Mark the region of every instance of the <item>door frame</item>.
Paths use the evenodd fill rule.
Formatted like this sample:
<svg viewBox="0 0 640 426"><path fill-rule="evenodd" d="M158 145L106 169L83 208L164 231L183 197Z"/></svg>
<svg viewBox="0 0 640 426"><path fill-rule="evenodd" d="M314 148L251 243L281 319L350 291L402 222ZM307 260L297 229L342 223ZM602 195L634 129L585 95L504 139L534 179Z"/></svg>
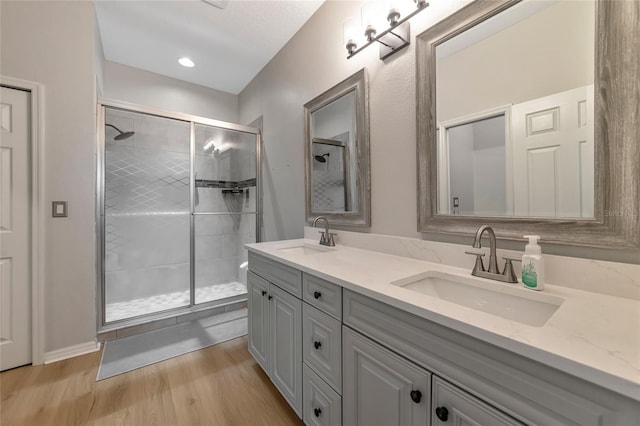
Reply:
<svg viewBox="0 0 640 426"><path fill-rule="evenodd" d="M486 119L504 116L505 122L505 216L513 215L514 209L513 180L513 154L511 104L507 104L475 113L439 122L437 126L438 136L437 140L438 148L438 167L443 166L442 169L437 171L439 184L437 188L438 192L438 201L447 207L447 212L442 214L451 214L452 209L450 191L450 171L449 138L447 132L449 128L472 123Z"/></svg>
<svg viewBox="0 0 640 426"><path fill-rule="evenodd" d="M45 216L44 183L44 141L45 133L44 110L44 84L8 76L0 75L0 85L6 87L30 92L30 128L31 198L30 227L31 235L31 314L32 365L39 365L44 363L44 339L45 335L44 318L44 272L45 246L44 242Z"/></svg>

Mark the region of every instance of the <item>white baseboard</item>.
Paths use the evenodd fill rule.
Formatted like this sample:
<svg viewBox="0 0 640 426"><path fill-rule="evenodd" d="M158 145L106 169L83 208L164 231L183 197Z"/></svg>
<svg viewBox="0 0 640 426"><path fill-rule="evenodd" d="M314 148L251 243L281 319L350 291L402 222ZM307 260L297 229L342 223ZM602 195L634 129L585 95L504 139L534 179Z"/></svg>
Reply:
<svg viewBox="0 0 640 426"><path fill-rule="evenodd" d="M44 357L44 364L48 364L63 360L97 351L99 350L101 345L100 342L92 341L63 348L48 352L45 352Z"/></svg>

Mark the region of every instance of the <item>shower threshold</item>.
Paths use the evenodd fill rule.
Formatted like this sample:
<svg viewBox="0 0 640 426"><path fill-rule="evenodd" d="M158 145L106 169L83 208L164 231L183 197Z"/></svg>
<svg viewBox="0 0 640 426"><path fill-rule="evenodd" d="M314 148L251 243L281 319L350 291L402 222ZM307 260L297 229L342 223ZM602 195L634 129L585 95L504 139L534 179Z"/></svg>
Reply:
<svg viewBox="0 0 640 426"><path fill-rule="evenodd" d="M189 305L189 289L186 290L130 300L121 302L110 303L106 304L106 323L139 316L187 306ZM229 298L247 293L247 288L245 284L238 282L229 282L231 283L218 284L196 288L196 303L200 304L216 300Z"/></svg>

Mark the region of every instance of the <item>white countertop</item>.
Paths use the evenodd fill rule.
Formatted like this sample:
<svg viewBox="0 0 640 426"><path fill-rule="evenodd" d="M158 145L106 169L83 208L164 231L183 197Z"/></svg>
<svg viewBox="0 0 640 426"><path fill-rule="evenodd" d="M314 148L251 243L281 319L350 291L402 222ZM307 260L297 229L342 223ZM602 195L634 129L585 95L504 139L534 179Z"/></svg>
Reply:
<svg viewBox="0 0 640 426"><path fill-rule="evenodd" d="M633 300L583 291L561 286L546 285L543 292L534 292L516 284L508 284L486 279L490 286L500 285L512 292L517 289L525 297L530 297L532 293L560 297L564 300L558 309L543 326L537 327L506 319L400 287L391 283L429 270L470 277L470 270L339 245L319 254L307 255L281 249L303 245L319 247L317 241L299 239L251 244L245 245L250 251L283 263L439 324L540 362L636 400L640 402L640 302Z"/></svg>

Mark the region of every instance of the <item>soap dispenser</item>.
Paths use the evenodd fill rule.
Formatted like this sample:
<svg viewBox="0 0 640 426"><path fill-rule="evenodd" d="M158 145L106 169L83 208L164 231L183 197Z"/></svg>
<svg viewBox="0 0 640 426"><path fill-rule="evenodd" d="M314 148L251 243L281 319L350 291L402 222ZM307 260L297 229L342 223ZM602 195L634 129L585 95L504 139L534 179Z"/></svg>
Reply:
<svg viewBox="0 0 640 426"><path fill-rule="evenodd" d="M522 257L522 277L521 281L524 287L534 290L544 290L544 285L545 271L541 248L538 244L539 236L535 235L527 235L523 238L528 238L529 242L525 247L525 251Z"/></svg>

